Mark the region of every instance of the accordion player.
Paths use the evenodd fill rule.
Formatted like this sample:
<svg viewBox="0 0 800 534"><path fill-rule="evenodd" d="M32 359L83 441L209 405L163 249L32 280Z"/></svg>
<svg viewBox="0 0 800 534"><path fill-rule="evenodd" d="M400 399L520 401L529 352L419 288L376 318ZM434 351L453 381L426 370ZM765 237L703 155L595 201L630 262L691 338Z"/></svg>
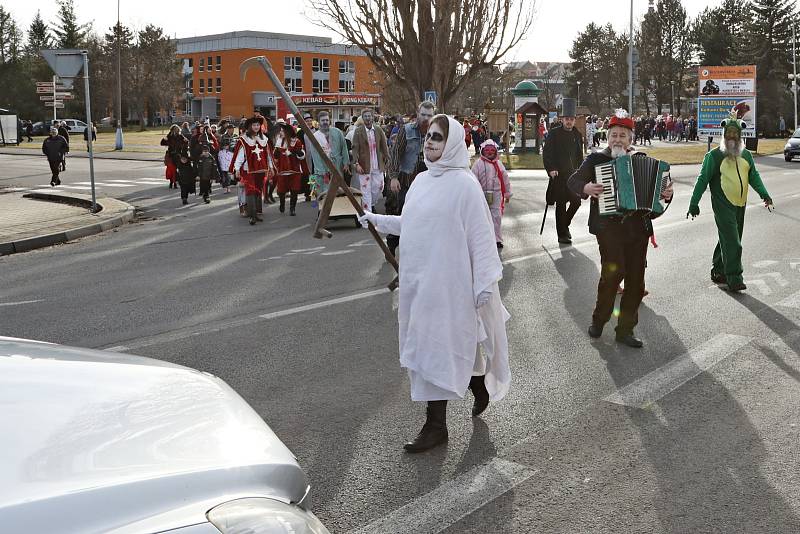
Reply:
<svg viewBox="0 0 800 534"><path fill-rule="evenodd" d="M661 198L661 194L671 182L669 163L641 154L634 154L621 156L611 161L595 166L595 181L603 186L603 191L598 200L599 216L623 216L636 212L650 213L655 216L662 214L667 209Z"/></svg>

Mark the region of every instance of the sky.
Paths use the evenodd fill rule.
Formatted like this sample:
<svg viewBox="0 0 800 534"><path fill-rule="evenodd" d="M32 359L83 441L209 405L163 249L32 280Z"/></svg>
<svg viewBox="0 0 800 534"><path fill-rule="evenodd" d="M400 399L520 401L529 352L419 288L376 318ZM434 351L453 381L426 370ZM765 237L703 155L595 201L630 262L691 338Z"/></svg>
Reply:
<svg viewBox="0 0 800 534"><path fill-rule="evenodd" d="M123 24L138 29L149 23L162 27L169 35L178 38L246 30L325 36L340 40L335 34L309 21L304 14L306 7L306 0L263 0L239 4L208 0L177 1L151 0L120 0L120 19ZM571 45L578 32L591 22L603 24L611 22L618 31L627 31L631 0L536 0L537 15L530 35L514 50L505 57L503 61L557 61L568 62ZM117 21L117 3L113 0L74 0L79 22L92 22L95 29L102 34ZM0 0L0 4L10 13L25 32L38 9L42 16L47 23L56 20L56 0ZM723 0L682 0L689 16L695 16L706 7L719 5ZM634 20L640 19L647 10L649 0L634 0ZM244 6L256 8L259 16L246 16L242 10ZM231 9L221 9L220 5L237 6Z"/></svg>

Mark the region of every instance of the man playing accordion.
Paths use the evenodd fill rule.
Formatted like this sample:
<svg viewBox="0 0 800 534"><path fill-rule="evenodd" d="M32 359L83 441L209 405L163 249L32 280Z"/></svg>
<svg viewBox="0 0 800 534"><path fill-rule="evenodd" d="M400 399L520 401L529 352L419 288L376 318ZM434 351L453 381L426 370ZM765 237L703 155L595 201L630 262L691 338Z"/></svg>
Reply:
<svg viewBox="0 0 800 534"><path fill-rule="evenodd" d="M605 190L596 174L595 166L614 161L621 156L630 155L633 138L634 122L623 109L618 111L611 119L608 131L608 148L589 155L578 169L568 180L568 188L583 198L591 198L589 224L590 233L596 236L601 258L601 272L596 301L589 333L592 338L600 338L605 325L611 318L619 284L624 280L625 290L622 297L616 331L616 341L630 347L639 348L643 346L642 341L635 336L633 331L638 321L638 308L644 294L644 275L648 242L653 233L651 220L659 215L648 210L634 211L615 216L600 216L599 202ZM672 201L673 189L670 181L660 192L660 198L668 203Z"/></svg>

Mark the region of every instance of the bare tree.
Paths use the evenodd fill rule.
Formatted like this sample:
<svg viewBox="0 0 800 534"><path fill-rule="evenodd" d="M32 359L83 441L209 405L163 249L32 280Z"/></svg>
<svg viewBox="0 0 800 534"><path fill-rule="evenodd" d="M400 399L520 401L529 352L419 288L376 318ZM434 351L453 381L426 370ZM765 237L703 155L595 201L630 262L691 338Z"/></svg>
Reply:
<svg viewBox="0 0 800 534"><path fill-rule="evenodd" d="M360 48L391 81L404 89L412 100L419 100L425 90L436 90L440 109L447 109L447 104L467 82L485 70L491 69L527 35L533 20L535 0L309 0L309 4L318 14L318 23L330 29Z"/></svg>

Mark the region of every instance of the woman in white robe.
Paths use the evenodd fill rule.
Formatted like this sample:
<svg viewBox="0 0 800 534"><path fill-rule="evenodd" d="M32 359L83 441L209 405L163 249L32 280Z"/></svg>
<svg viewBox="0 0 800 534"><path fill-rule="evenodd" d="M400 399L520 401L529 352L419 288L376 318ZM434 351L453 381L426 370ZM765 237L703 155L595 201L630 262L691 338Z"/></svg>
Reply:
<svg viewBox="0 0 800 534"><path fill-rule="evenodd" d="M497 282L502 278L502 265L497 251L492 218L481 187L469 168L469 157L463 138L463 128L456 120L439 114L432 121L425 138L423 150L428 170L418 175L409 189L402 216L391 216L366 213L360 220L366 226L369 220L380 232L400 235L399 256L399 324L400 364L409 371L412 401L427 401L427 420L418 436L404 447L409 452L422 452L447 441L446 412L447 401L462 399L469 388L474 394L473 417L485 411L489 401L501 400L509 390L510 378L505 322L510 318L501 301Z"/></svg>

